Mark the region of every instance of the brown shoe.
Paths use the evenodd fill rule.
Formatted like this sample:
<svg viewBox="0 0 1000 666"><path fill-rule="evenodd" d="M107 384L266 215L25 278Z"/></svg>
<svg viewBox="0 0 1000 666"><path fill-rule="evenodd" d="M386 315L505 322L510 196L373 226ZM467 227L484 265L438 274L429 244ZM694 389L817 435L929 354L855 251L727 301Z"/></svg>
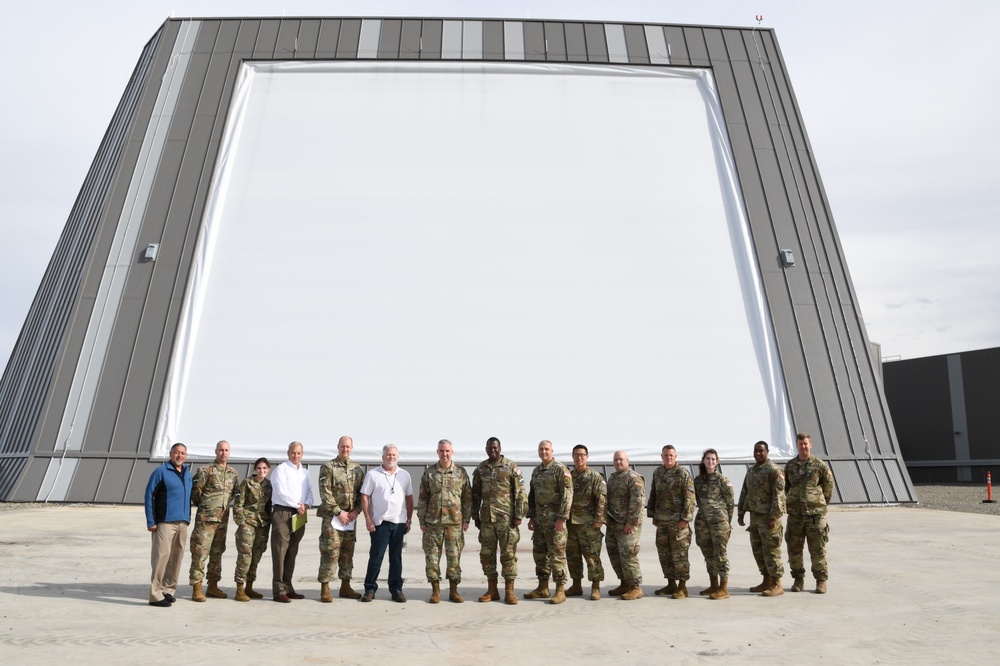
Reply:
<svg viewBox="0 0 1000 666"><path fill-rule="evenodd" d="M688 597L688 592L686 586L686 581L682 580L677 583L677 588L673 594L671 595L673 599L683 599Z"/></svg>
<svg viewBox="0 0 1000 666"><path fill-rule="evenodd" d="M321 584L321 588L320 601L324 603L332 603L333 599L330 590L329 583L323 582Z"/></svg>
<svg viewBox="0 0 1000 666"><path fill-rule="evenodd" d="M818 580L816 585L815 594L827 594L827 580Z"/></svg>
<svg viewBox="0 0 1000 666"><path fill-rule="evenodd" d="M601 599L600 585L600 581L593 581L592 585L592 589L590 595L590 601L596 601Z"/></svg>
<svg viewBox="0 0 1000 666"><path fill-rule="evenodd" d="M514 585L515 579L511 578L509 579L505 579L505 603L509 605L514 605L518 604L518 600L514 591Z"/></svg>
<svg viewBox="0 0 1000 666"><path fill-rule="evenodd" d="M793 576L793 584L791 588L791 592L799 592L803 591L804 587L804 575Z"/></svg>
<svg viewBox="0 0 1000 666"><path fill-rule="evenodd" d="M779 578L771 577L772 587L762 592L762 596L769 597L781 596L784 593L781 579Z"/></svg>
<svg viewBox="0 0 1000 666"><path fill-rule="evenodd" d="M351 584L349 579L342 579L341 586L339 592L339 597L349 599L361 599L361 594L351 588Z"/></svg>
<svg viewBox="0 0 1000 666"><path fill-rule="evenodd" d="M367 591L361 596L360 601L363 602L369 602L373 601L374 597L374 592L369 592Z"/></svg>
<svg viewBox="0 0 1000 666"><path fill-rule="evenodd" d="M295 600L300 600L305 598L304 595L298 593L293 590L286 592L286 596L290 599Z"/></svg>
<svg viewBox="0 0 1000 666"><path fill-rule="evenodd" d="M677 583L675 579L668 579L668 585L655 591L654 594L658 596L672 596L677 590Z"/></svg>
<svg viewBox="0 0 1000 666"><path fill-rule="evenodd" d="M557 583L555 591L551 598L549 602L551 604L560 604L566 601L566 596L563 583Z"/></svg>
<svg viewBox="0 0 1000 666"><path fill-rule="evenodd" d="M492 577L488 579L488 588L486 592L477 599L481 602L488 602L500 600L500 595L497 586L498 581L497 577Z"/></svg>
<svg viewBox="0 0 1000 666"><path fill-rule="evenodd" d="M464 599L459 593L457 587L459 581L453 580L448 581L450 584L449 601L455 603L463 603Z"/></svg>
<svg viewBox="0 0 1000 666"><path fill-rule="evenodd" d="M245 592L244 585L237 582L237 587L236 591L234 595L234 600L241 602L249 602L250 598Z"/></svg>
<svg viewBox="0 0 1000 666"><path fill-rule="evenodd" d="M540 577L538 580L538 586L533 590L524 594L524 599L546 599L550 597L550 593L548 585L549 583L549 578L544 578Z"/></svg>
<svg viewBox="0 0 1000 666"><path fill-rule="evenodd" d="M290 603L290 599L287 595L283 594L278 594L273 597L274 601L281 603Z"/></svg>
<svg viewBox="0 0 1000 666"><path fill-rule="evenodd" d="M406 598L402 592L392 593L391 597L392 601L399 603L406 603Z"/></svg>
<svg viewBox="0 0 1000 666"><path fill-rule="evenodd" d="M641 587L637 584L632 584L628 590L621 595L621 600L635 600L643 598L643 593Z"/></svg>
<svg viewBox="0 0 1000 666"><path fill-rule="evenodd" d="M607 592L609 596L619 596L630 588L623 582L619 582L621 583Z"/></svg>
<svg viewBox="0 0 1000 666"><path fill-rule="evenodd" d="M193 592L192 590L192 600L196 602L206 602L206 597L202 588L202 582L192 583Z"/></svg>
<svg viewBox="0 0 1000 666"><path fill-rule="evenodd" d="M750 593L760 593L767 589L771 588L770 576L766 574L763 574L763 579L761 583L748 589Z"/></svg>
<svg viewBox="0 0 1000 666"><path fill-rule="evenodd" d="M700 591L699 594L701 596L709 596L717 590L719 585L719 577L716 575L710 575L710 586L707 588Z"/></svg>
<svg viewBox="0 0 1000 666"><path fill-rule="evenodd" d="M228 598L226 593L218 588L218 581L209 581L208 586L206 592L205 591L206 596L219 599L223 599Z"/></svg>
<svg viewBox="0 0 1000 666"><path fill-rule="evenodd" d="M440 603L440 581L430 581L432 588L431 594L428 601L432 604L436 604Z"/></svg>
<svg viewBox="0 0 1000 666"><path fill-rule="evenodd" d="M573 582L571 586L565 590L565 594L567 597L578 596L582 596L583 592L582 587L582 579L573 579Z"/></svg>
<svg viewBox="0 0 1000 666"><path fill-rule="evenodd" d="M247 581L245 588L245 594L251 599L263 599L264 595L252 589L252 581Z"/></svg>
<svg viewBox="0 0 1000 666"><path fill-rule="evenodd" d="M728 576L721 576L717 590L711 594L709 598L715 600L724 599L729 597L728 590Z"/></svg>

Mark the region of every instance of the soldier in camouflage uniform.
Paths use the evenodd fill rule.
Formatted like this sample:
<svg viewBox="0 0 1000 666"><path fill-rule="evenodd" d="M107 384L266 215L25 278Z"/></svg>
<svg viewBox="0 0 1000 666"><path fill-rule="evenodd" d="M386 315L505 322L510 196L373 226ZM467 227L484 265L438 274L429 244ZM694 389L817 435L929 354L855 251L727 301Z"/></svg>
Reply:
<svg viewBox="0 0 1000 666"><path fill-rule="evenodd" d="M330 585L338 566L341 583L339 598L360 599L361 594L352 589L351 581L356 540L356 520L361 512L360 492L364 477L364 472L359 464L350 459L354 441L348 436L342 436L338 442L338 457L322 466L319 478L319 488L321 504L316 514L323 519L319 542L320 558L318 580L321 584L321 602L333 603Z"/></svg>
<svg viewBox="0 0 1000 666"><path fill-rule="evenodd" d="M542 440L537 448L541 464L533 470L528 499L528 529L534 532L532 537L535 566L539 582L537 587L523 596L527 599L546 599L550 597L548 585L550 576L556 580L556 590L549 601L554 605L565 602L565 584L567 580L566 554L567 536L566 524L569 518L573 499L573 481L568 468L554 459L553 445L549 440Z"/></svg>
<svg viewBox="0 0 1000 666"><path fill-rule="evenodd" d="M264 596L252 588L260 558L267 548L271 511L271 484L267 477L270 467L269 461L263 457L254 462L255 473L238 485L234 496L233 511L234 522L238 525L235 540L238 553L235 574L235 581L238 586L233 600L247 602L251 599L259 599Z"/></svg>
<svg viewBox="0 0 1000 666"><path fill-rule="evenodd" d="M750 588L750 592L761 592L763 596L778 596L783 594L781 579L784 570L781 553L781 546L783 531L781 519L785 512L785 480L781 469L773 462L768 459L768 443L759 440L754 447L755 466L748 471L744 481L738 505L738 524L745 527L744 515L749 512L751 517L749 529L752 550L763 579L761 584Z"/></svg>
<svg viewBox="0 0 1000 666"><path fill-rule="evenodd" d="M225 550L230 506L239 480L237 472L226 464L230 454L230 444L221 440L216 446L214 462L200 469L194 476L191 495L192 505L197 507L196 523L190 540L191 562L189 577L193 590L192 599L197 602L205 602L206 595L215 598L227 598L227 594L219 589L218 583L221 578L221 559ZM205 562L208 558L208 588L203 593L202 582L205 577Z"/></svg>
<svg viewBox="0 0 1000 666"><path fill-rule="evenodd" d="M583 564L586 560L588 578L592 584L590 600L600 600L600 584L604 577L601 555L603 535L600 528L606 521L606 484L602 474L588 467L589 451L585 445L577 445L573 449L574 468L571 472L573 483L573 500L568 528L568 537L566 553L570 576L573 580L572 586L565 591L566 596L582 596Z"/></svg>
<svg viewBox="0 0 1000 666"><path fill-rule="evenodd" d="M453 446L448 439L439 440L437 451L439 462L425 470L420 483L417 513L423 536L422 545L425 556L425 573L432 586L430 603L440 603L440 563L442 548L446 551L447 570L446 576L450 584L449 600L458 604L464 601L457 588L461 578L460 557L465 545L464 534L468 529L472 516L472 494L470 481L466 469L452 462Z"/></svg>
<svg viewBox="0 0 1000 666"><path fill-rule="evenodd" d="M698 510L695 522L696 543L702 549L710 579L710 587L698 593L717 600L728 598L728 584L729 562L727 552L727 546L732 530L731 526L734 510L734 493L731 483L721 472L718 462L718 453L713 449L706 449L699 465L700 474L694 478L695 492Z"/></svg>
<svg viewBox="0 0 1000 666"><path fill-rule="evenodd" d="M655 594L681 600L688 596L686 583L690 576L689 553L692 534L690 523L694 517L696 503L693 481L687 469L677 464L677 454L673 445L665 445L660 452L664 464L654 472L646 511L656 529L656 543L658 555L664 577L668 580L668 585L656 590Z"/></svg>
<svg viewBox="0 0 1000 666"><path fill-rule="evenodd" d="M794 579L792 592L800 592L804 586L805 568L803 554L804 545L808 543L812 573L817 582L816 593L822 594L827 592L828 570L826 556L829 529L826 518L827 508L834 492L834 481L831 471L824 461L811 455L812 444L810 436L805 433L799 433L796 441L798 456L788 461L785 467L785 488L788 514L786 540L789 557L789 565Z"/></svg>
<svg viewBox="0 0 1000 666"><path fill-rule="evenodd" d="M497 551L499 547L503 576L505 580L505 603L517 605L518 601L514 593L514 582L517 576L517 562L516 549L520 536L519 526L525 513L527 500L520 469L514 462L501 455L501 442L495 437L490 437L486 445L487 459L478 465L472 476L472 513L478 530L481 549L480 558L484 573L488 579L488 591L479 598L480 603L499 600L497 565Z"/></svg>
<svg viewBox="0 0 1000 666"><path fill-rule="evenodd" d="M609 477L607 484L607 551L613 568L620 581L619 586L609 591L610 596L619 596L623 600L635 600L643 597L641 587L642 579L638 556L640 550L642 513L645 496L644 479L640 474L630 468L627 454L620 450L614 453L613 462L616 471Z"/></svg>

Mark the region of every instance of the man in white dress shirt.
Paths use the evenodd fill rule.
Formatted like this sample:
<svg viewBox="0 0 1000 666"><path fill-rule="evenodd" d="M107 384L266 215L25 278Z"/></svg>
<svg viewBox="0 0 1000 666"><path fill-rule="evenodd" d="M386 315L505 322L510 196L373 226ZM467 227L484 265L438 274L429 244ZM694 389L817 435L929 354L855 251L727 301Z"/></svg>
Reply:
<svg viewBox="0 0 1000 666"><path fill-rule="evenodd" d="M299 543L304 535L307 512L313 501L310 478L307 469L300 464L303 454L303 445L293 441L288 448L288 460L277 467L271 475L273 509L272 520L271 547L273 570L273 597L276 602L288 603L293 599L303 599L304 596L295 592L292 582Z"/></svg>
<svg viewBox="0 0 1000 666"><path fill-rule="evenodd" d="M368 471L361 488L361 502L367 528L371 538L368 567L364 584L365 591L360 601L371 602L377 590L377 580L386 550L389 551L389 568L388 585L392 600L404 604L406 599L402 591L402 551L404 535L410 531L413 509L413 494L411 478L408 472L397 467L398 449L392 444L383 447L381 466Z"/></svg>

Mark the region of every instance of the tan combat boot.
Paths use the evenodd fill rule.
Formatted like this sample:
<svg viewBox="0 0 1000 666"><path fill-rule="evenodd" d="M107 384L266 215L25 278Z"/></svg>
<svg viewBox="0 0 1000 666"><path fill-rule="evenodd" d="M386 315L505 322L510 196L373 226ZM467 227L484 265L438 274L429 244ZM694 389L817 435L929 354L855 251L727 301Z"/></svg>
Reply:
<svg viewBox="0 0 1000 666"><path fill-rule="evenodd" d="M524 594L524 599L546 599L550 597L549 584L549 578L545 577L540 577L538 580L538 586L533 590Z"/></svg>
<svg viewBox="0 0 1000 666"><path fill-rule="evenodd" d="M431 581L432 590L431 595L429 599L429 603L434 604L440 603L440 585L439 581Z"/></svg>
<svg viewBox="0 0 1000 666"><path fill-rule="evenodd" d="M596 601L601 599L600 585L600 581L593 581L592 585L592 589L590 595L590 600Z"/></svg>
<svg viewBox="0 0 1000 666"><path fill-rule="evenodd" d="M780 596L784 594L781 578L771 577L772 586L762 592L762 596L769 597Z"/></svg>
<svg viewBox="0 0 1000 666"><path fill-rule="evenodd" d="M245 588L245 595L251 599L262 599L264 594L254 591L252 588L253 581L247 581Z"/></svg>
<svg viewBox="0 0 1000 666"><path fill-rule="evenodd" d="M490 577L488 580L488 589L478 600L481 602L488 602L500 600L500 595L497 586L498 581L497 577Z"/></svg>
<svg viewBox="0 0 1000 666"><path fill-rule="evenodd" d="M660 596L672 596L677 590L677 585L676 580L672 579L668 579L668 585L655 591L655 595Z"/></svg>
<svg viewBox="0 0 1000 666"><path fill-rule="evenodd" d="M620 596L621 600L635 600L643 598L643 593L640 586L637 584L631 584L628 589Z"/></svg>
<svg viewBox="0 0 1000 666"><path fill-rule="evenodd" d="M688 593L685 580L680 580L677 585L676 591L671 595L673 599L682 599L688 597Z"/></svg>
<svg viewBox="0 0 1000 666"><path fill-rule="evenodd" d="M226 593L219 589L218 585L218 581L209 581L207 590L205 593L206 596L219 599L223 599L228 598Z"/></svg>
<svg viewBox="0 0 1000 666"><path fill-rule="evenodd" d="M202 582L192 583L193 592L192 593L192 600L196 602L206 602L206 597L202 589Z"/></svg>
<svg viewBox="0 0 1000 666"><path fill-rule="evenodd" d="M328 582L321 582L321 590L320 601L324 603L332 603L333 600L329 584Z"/></svg>
<svg viewBox="0 0 1000 666"><path fill-rule="evenodd" d="M763 573L763 579L761 583L748 589L753 593L760 593L767 589L771 588L771 580L769 575Z"/></svg>
<svg viewBox="0 0 1000 666"><path fill-rule="evenodd" d="M505 604L514 605L518 604L518 600L514 591L514 585L515 579L511 578L509 579L505 579ZM496 582L494 581L494 587Z"/></svg>
<svg viewBox="0 0 1000 666"><path fill-rule="evenodd" d="M801 592L804 588L804 575L793 576L793 584L791 588L791 592Z"/></svg>
<svg viewBox="0 0 1000 666"><path fill-rule="evenodd" d="M818 594L827 594L827 580L817 580L816 588L815 592Z"/></svg>
<svg viewBox="0 0 1000 666"><path fill-rule="evenodd" d="M246 595L245 589L243 584L237 582L237 588L234 596L234 600L241 602L250 602L250 597Z"/></svg>
<svg viewBox="0 0 1000 666"><path fill-rule="evenodd" d="M464 599L459 593L457 587L459 581L453 580L449 580L450 584L449 601L456 603L463 603Z"/></svg>
<svg viewBox="0 0 1000 666"><path fill-rule="evenodd" d="M351 588L351 584L349 579L342 579L341 586L339 593L339 597L342 598L352 599L356 600L361 598L361 594Z"/></svg>
<svg viewBox="0 0 1000 666"><path fill-rule="evenodd" d="M710 575L710 587L700 591L698 595L705 596L709 596L718 590L719 584L719 577L716 575Z"/></svg>
<svg viewBox="0 0 1000 666"><path fill-rule="evenodd" d="M608 591L609 596L619 596L630 588L622 580L619 585L615 587Z"/></svg>
<svg viewBox="0 0 1000 666"><path fill-rule="evenodd" d="M557 583L556 586L555 592L549 602L551 604L560 604L566 601L566 596L563 583Z"/></svg>
<svg viewBox="0 0 1000 666"><path fill-rule="evenodd" d="M566 597L577 596L582 596L583 592L582 587L582 579L573 579L573 583L569 588L565 590Z"/></svg>
<svg viewBox="0 0 1000 666"><path fill-rule="evenodd" d="M720 576L718 588L708 598L715 600L724 599L729 597L728 590L728 576Z"/></svg>

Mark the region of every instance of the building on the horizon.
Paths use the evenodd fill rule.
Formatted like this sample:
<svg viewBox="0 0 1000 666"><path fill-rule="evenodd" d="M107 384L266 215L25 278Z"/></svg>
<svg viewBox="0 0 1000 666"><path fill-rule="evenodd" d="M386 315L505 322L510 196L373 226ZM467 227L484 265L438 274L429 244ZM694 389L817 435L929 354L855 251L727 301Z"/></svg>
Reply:
<svg viewBox="0 0 1000 666"><path fill-rule="evenodd" d="M388 18L167 19L144 48L55 249L0 384L0 500L138 502L149 473L175 441L187 443L193 461L210 457L216 439L228 439L239 466L263 454L280 460L289 440L303 441L308 463L332 458L339 434L352 434L359 459L374 462L383 443L397 443L404 463L431 461L438 438L452 439L461 462L480 460L487 437L500 436L507 456L533 462L538 439L551 439L564 460L577 442L589 445L594 463L623 447L639 465L656 465L662 444L673 443L688 464L713 446L741 477L756 440L768 440L777 459L793 456L795 431L807 431L836 474L838 503L914 501L836 228L774 33L770 29L575 21Z"/></svg>

